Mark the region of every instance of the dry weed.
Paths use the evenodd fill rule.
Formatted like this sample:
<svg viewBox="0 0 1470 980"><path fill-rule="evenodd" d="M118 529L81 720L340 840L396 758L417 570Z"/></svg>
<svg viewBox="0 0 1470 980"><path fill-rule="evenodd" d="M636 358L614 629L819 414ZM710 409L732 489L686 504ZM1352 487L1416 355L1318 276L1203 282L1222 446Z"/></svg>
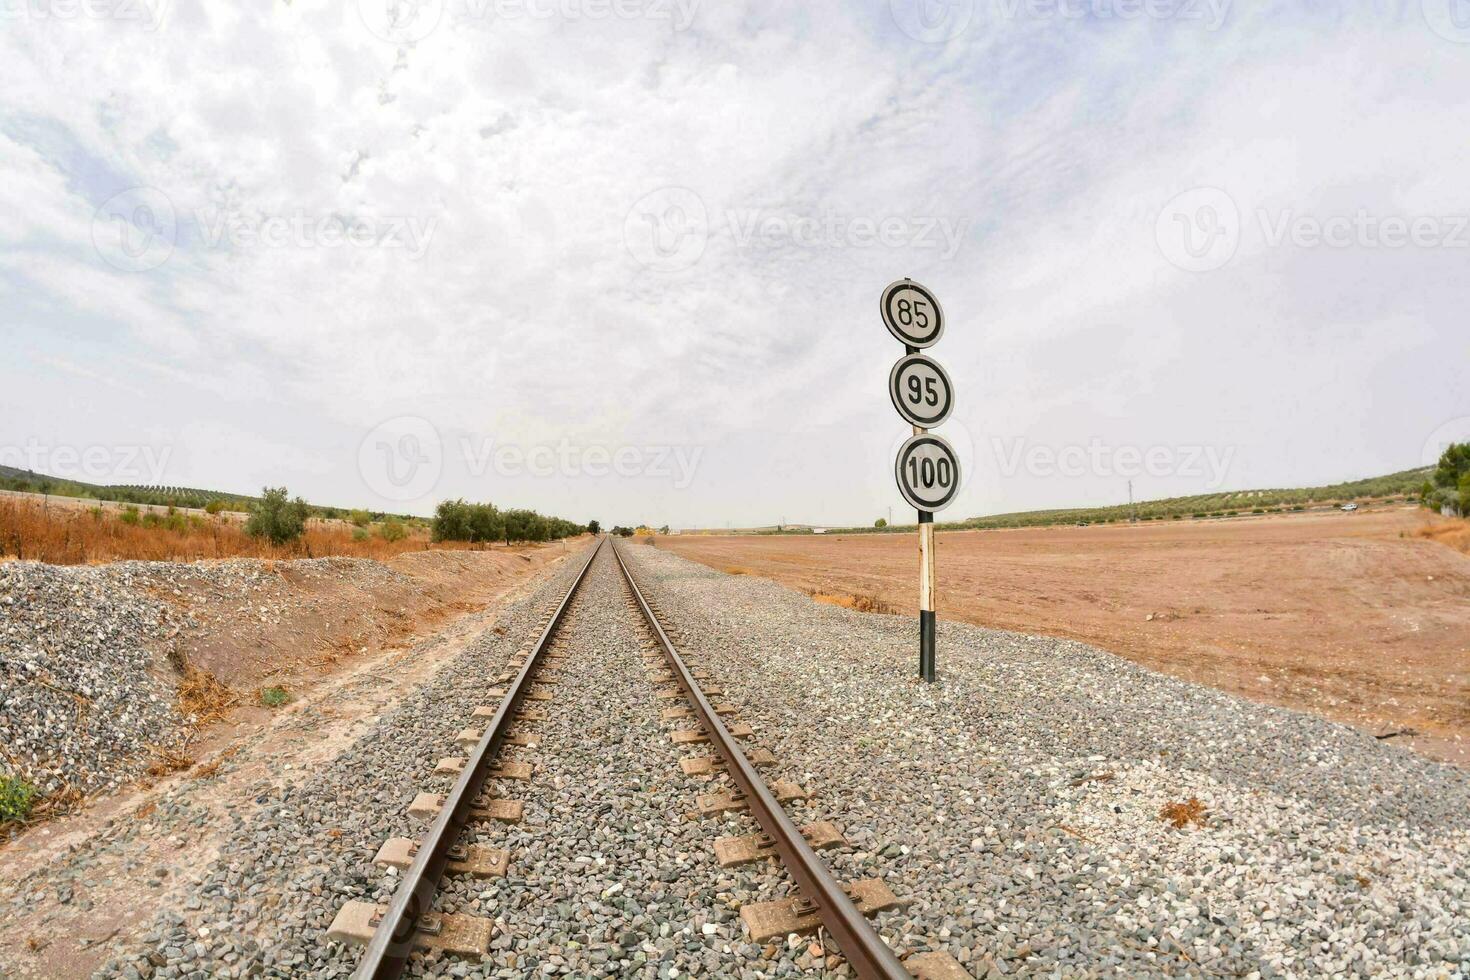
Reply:
<svg viewBox="0 0 1470 980"><path fill-rule="evenodd" d="M1198 826L1204 826L1207 811L1203 803L1198 798L1192 797L1182 803L1168 803L1160 810L1160 819L1171 824L1176 829L1183 829L1192 823Z"/></svg>
<svg viewBox="0 0 1470 980"><path fill-rule="evenodd" d="M155 758L146 771L150 777L161 778L187 769L194 764L194 758L183 751L154 747Z"/></svg>
<svg viewBox="0 0 1470 980"><path fill-rule="evenodd" d="M238 698L229 688L212 675L198 668L186 665L178 688L179 710L193 725L202 726L222 718L227 710L238 703Z"/></svg>
<svg viewBox="0 0 1470 980"><path fill-rule="evenodd" d="M57 564L90 564L122 560L186 561L239 557L279 559L339 556L385 559L408 552L436 549L459 550L485 550L485 545L451 542L431 543L427 530L417 526L402 540L389 541L376 534L355 541L350 524L312 519L301 539L288 545L272 546L267 540L249 537L238 520L222 515L210 517L191 515L180 528L121 520L121 511L108 509L95 517L87 505L64 502L0 499L0 555Z"/></svg>
<svg viewBox="0 0 1470 980"><path fill-rule="evenodd" d="M869 594L823 593L814 591L809 593L816 602L845 608L864 613L888 614L893 612L892 607L876 596Z"/></svg>
<svg viewBox="0 0 1470 980"><path fill-rule="evenodd" d="M1470 519L1439 522L1422 528L1416 532L1416 536L1438 542L1470 555Z"/></svg>

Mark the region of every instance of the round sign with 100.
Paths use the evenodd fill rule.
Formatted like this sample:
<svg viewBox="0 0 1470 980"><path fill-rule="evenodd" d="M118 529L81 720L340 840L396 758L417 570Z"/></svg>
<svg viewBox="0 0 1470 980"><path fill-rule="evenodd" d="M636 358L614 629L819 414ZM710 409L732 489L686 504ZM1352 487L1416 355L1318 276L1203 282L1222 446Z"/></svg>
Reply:
<svg viewBox="0 0 1470 980"><path fill-rule="evenodd" d="M960 482L960 471L957 456L947 441L935 434L921 433L905 441L899 450L894 468L899 490L906 500L919 511L940 511L951 503L958 491Z"/></svg>

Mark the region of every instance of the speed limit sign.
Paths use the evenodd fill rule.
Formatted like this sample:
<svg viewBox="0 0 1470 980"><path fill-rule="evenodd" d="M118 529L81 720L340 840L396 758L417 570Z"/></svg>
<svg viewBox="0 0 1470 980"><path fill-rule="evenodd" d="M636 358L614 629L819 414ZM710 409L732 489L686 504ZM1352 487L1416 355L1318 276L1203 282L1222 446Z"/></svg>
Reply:
<svg viewBox="0 0 1470 980"><path fill-rule="evenodd" d="M944 323L943 312L938 301L929 290L912 280L904 279L892 283L884 289L880 302L881 315L887 328L894 337L910 347L927 348L938 342L943 332Z"/></svg>
<svg viewBox="0 0 1470 980"><path fill-rule="evenodd" d="M951 503L959 488L960 474L958 459L953 449L945 439L930 433L920 433L905 441L897 454L895 470L899 490L906 500L922 513L940 511Z"/></svg>
<svg viewBox="0 0 1470 980"><path fill-rule="evenodd" d="M891 400L901 416L913 425L922 428L932 428L941 424L949 417L954 405L953 387L947 374L937 362L922 354L910 354L900 359L894 366L890 374L889 388Z"/></svg>

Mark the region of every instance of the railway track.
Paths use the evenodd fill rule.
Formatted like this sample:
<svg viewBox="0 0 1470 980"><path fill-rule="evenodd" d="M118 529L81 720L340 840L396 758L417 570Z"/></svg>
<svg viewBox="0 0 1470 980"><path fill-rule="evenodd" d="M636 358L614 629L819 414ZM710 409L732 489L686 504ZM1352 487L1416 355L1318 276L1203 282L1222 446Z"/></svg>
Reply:
<svg viewBox="0 0 1470 980"><path fill-rule="evenodd" d="M679 650L680 630L661 615L658 603L640 588L622 549L608 536L593 544L564 596L539 622L539 636L511 661L457 740L469 753L439 759L433 771L456 776L453 787L443 796L421 792L409 810L429 824L419 839L391 838L380 847L375 862L401 874L388 904L354 901L341 906L327 934L331 938L365 945L353 976L360 978L390 978L404 975L416 950L477 959L489 950L494 926L489 918L437 911L434 900L446 876L467 875L490 878L505 874L512 857L507 851L478 844L461 845L467 827L492 821L519 822L521 803L490 796L486 787L494 781L530 779L531 766L505 758L507 747L535 748L534 724L546 715L536 704L549 701L560 669L575 670L575 653L561 635L580 590L604 550L609 552L625 587L628 606L641 620L643 665L675 744L713 752L679 761L686 776L709 777L712 791L697 796L695 816L713 817L734 811L747 812L760 829L757 833L714 839L712 847L722 867L778 859L796 889L792 896L743 905L739 916L752 942L763 942L790 934L818 933L833 945L858 977L945 980L969 975L946 953L921 953L901 962L867 918L902 903L879 878L842 883L833 876L817 850L846 845L840 828L824 820L798 825L783 805L807 798L801 786L779 779L768 784L758 770L776 761L766 749L741 747L755 733L733 719L737 707L714 700L723 694L689 654Z"/></svg>

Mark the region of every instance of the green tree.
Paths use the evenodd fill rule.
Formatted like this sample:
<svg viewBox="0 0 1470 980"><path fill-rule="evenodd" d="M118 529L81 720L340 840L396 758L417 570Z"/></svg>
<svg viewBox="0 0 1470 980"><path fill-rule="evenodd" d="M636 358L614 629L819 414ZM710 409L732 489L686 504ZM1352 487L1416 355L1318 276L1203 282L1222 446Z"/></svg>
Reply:
<svg viewBox="0 0 1470 980"><path fill-rule="evenodd" d="M398 518L388 517L382 523L379 529L379 534L385 541L396 542L404 539L408 534L408 530Z"/></svg>
<svg viewBox="0 0 1470 980"><path fill-rule="evenodd" d="M887 527L888 523L886 519L880 517L875 521L873 526L878 529L882 529Z"/></svg>
<svg viewBox="0 0 1470 980"><path fill-rule="evenodd" d="M1434 483L1441 488L1455 489L1460 485L1463 475L1470 472L1470 443L1450 444L1442 453L1433 477Z"/></svg>
<svg viewBox="0 0 1470 980"><path fill-rule="evenodd" d="M246 533L254 537L266 537L272 544L280 545L299 538L305 531L308 506L302 498L289 499L287 488L263 488L261 499L252 505L245 527Z"/></svg>
<svg viewBox="0 0 1470 980"><path fill-rule="evenodd" d="M586 526L588 533L595 535L601 532L601 528L600 523L596 520L590 520Z"/></svg>

